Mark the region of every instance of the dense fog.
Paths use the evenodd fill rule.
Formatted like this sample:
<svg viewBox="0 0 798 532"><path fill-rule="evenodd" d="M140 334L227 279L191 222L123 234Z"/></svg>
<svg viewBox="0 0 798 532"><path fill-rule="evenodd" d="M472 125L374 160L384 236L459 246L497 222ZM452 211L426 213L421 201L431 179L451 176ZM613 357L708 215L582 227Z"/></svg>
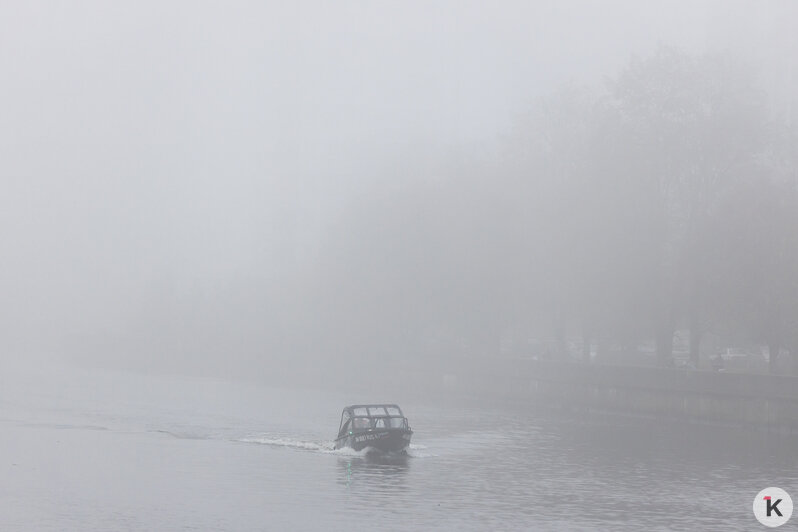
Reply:
<svg viewBox="0 0 798 532"><path fill-rule="evenodd" d="M796 65L795 6L789 2L455 2L391 3L42 3L5 4L0 18L2 239L1 357L6 365L27 357L53 356L95 366L262 379L305 378L352 365L370 370L501 357L540 357L627 362L648 345L660 365L672 365L674 351L688 351L699 368L708 366L700 351L759 345L787 354L798 346Z"/></svg>
<svg viewBox="0 0 798 532"><path fill-rule="evenodd" d="M788 522L798 483L798 3L793 0L675 0L175 1L0 1L0 531L343 530L749 530Z"/></svg>

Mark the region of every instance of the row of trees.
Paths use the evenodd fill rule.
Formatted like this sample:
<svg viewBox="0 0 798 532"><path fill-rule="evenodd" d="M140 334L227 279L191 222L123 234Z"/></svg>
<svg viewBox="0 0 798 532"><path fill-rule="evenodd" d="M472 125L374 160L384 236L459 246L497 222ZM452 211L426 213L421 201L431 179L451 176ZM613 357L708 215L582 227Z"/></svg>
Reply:
<svg viewBox="0 0 798 532"><path fill-rule="evenodd" d="M663 48L651 57L634 60L600 92L572 86L540 101L507 135L498 153L490 157L461 156L417 179L408 177L401 188L357 203L332 231L306 287L312 324L302 327L304 340L349 352L426 356L444 351L495 354L503 334L552 338L563 354L570 338L581 338L585 356L591 344L633 346L653 338L659 363L670 364L675 330L689 328L689 351L697 367L702 338L710 331L731 343L756 342L770 346L772 368L780 348L798 353L798 151L788 109L776 107L748 69L727 55L689 55Z"/></svg>
<svg viewBox="0 0 798 532"><path fill-rule="evenodd" d="M798 286L795 153L788 122L768 105L767 93L755 84L753 75L727 55L688 56L665 48L652 58L633 61L610 85L605 95L559 95L541 105L521 131L532 132L531 137L518 136L530 157L521 169L538 166L534 174L552 181L551 188L560 192L557 226L569 228L552 254L558 258L555 286L565 287L550 295L561 310L562 330L578 324L584 337L631 344L650 334L655 338L659 363L669 363L676 328L690 330L690 355L697 366L701 338L710 330L732 341L764 342L770 347L772 367L780 348L794 345L798 331Z"/></svg>

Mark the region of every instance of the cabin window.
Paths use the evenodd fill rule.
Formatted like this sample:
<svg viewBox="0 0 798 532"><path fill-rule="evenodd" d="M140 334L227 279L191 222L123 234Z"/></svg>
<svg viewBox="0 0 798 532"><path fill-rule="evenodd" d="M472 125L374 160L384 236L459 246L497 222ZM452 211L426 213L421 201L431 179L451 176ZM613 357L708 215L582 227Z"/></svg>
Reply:
<svg viewBox="0 0 798 532"><path fill-rule="evenodd" d="M364 429L371 428L371 424L370 419L362 417L354 417L353 428L356 429Z"/></svg>
<svg viewBox="0 0 798 532"><path fill-rule="evenodd" d="M339 434L340 433L346 430L345 428L349 422L351 418L349 412L345 410L342 415L341 425L339 430Z"/></svg>
<svg viewBox="0 0 798 532"><path fill-rule="evenodd" d="M385 418L376 418L374 427L379 429L383 429L386 428L386 422Z"/></svg>
<svg viewBox="0 0 798 532"><path fill-rule="evenodd" d="M363 407L358 407L353 410L355 416L368 416L367 408Z"/></svg>
<svg viewBox="0 0 798 532"><path fill-rule="evenodd" d="M401 417L392 417L387 419L389 419L389 424L390 428L404 428L405 423L405 419Z"/></svg>
<svg viewBox="0 0 798 532"><path fill-rule="evenodd" d="M387 407L387 411L389 415L394 416L401 416L401 414L400 410L396 407Z"/></svg>
<svg viewBox="0 0 798 532"><path fill-rule="evenodd" d="M386 412L384 407L370 407L369 410L369 415L373 417L378 416L385 416Z"/></svg>

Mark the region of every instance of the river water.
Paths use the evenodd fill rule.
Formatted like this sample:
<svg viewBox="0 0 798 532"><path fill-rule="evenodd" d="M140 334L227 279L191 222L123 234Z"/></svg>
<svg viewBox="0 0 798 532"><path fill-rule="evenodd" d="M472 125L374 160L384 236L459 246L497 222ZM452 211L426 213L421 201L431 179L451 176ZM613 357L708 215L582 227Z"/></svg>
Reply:
<svg viewBox="0 0 798 532"><path fill-rule="evenodd" d="M787 435L630 418L546 414L544 409L513 403L488 405L454 400L423 401L404 396L401 404L416 434L407 458L383 458L331 448L343 405L361 402L394 402L395 397L367 397L349 393L270 387L206 379L51 366L3 371L0 385L0 530L394 530L758 530L751 509L753 498L764 487L777 486L798 494L797 444Z"/></svg>

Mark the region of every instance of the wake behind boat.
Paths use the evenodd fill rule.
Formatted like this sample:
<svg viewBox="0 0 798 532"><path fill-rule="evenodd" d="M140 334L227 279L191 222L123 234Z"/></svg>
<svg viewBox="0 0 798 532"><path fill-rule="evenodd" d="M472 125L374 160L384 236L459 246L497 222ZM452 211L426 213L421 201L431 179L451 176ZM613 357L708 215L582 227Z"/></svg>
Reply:
<svg viewBox="0 0 798 532"><path fill-rule="evenodd" d="M345 407L343 411L338 436L335 441L335 449L340 449L346 447L359 451L367 447L373 448L384 452L399 453L406 453L413 433L399 406L395 404L374 404L370 405L354 405Z"/></svg>

